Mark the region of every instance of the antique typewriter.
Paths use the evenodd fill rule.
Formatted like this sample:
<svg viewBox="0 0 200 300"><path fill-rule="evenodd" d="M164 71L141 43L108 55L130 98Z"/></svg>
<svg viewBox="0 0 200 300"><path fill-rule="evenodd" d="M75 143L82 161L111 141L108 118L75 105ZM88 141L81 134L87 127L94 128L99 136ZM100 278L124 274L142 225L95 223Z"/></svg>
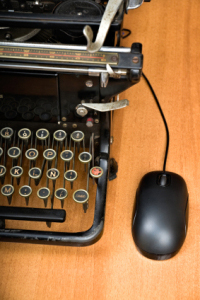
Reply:
<svg viewBox="0 0 200 300"><path fill-rule="evenodd" d="M89 245L97 241L101 236L103 231L106 197L107 180L116 177L117 165L114 159L110 159L109 150L111 137L110 132L113 111L128 106L128 99L118 101L118 94L139 82L142 72L142 45L136 42L129 48L119 47L124 13L141 5L144 0L111 0L107 1L95 0L68 0L64 1L52 0L0 0L0 185L0 241L7 241L82 246Z"/></svg>

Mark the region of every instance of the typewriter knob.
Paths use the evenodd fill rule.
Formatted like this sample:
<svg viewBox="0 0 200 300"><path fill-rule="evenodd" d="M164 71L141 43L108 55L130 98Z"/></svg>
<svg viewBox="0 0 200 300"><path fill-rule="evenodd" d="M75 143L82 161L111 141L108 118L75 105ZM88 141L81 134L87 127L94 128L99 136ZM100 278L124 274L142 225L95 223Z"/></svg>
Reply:
<svg viewBox="0 0 200 300"><path fill-rule="evenodd" d="M82 117L86 116L88 113L88 111L85 107L80 104L76 107L76 111L77 115L81 116Z"/></svg>

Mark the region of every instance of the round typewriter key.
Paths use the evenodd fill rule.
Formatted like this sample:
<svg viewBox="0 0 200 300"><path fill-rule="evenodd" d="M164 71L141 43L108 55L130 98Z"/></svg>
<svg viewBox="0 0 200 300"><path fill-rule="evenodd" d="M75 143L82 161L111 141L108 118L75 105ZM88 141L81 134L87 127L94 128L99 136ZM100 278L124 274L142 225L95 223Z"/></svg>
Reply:
<svg viewBox="0 0 200 300"><path fill-rule="evenodd" d="M77 172L73 170L69 170L65 172L64 176L65 180L72 182L76 180L77 176Z"/></svg>
<svg viewBox="0 0 200 300"><path fill-rule="evenodd" d="M5 139L10 139L11 138L13 134L13 130L11 128L7 127L5 129L4 127L1 131L1 136Z"/></svg>
<svg viewBox="0 0 200 300"><path fill-rule="evenodd" d="M72 140L76 142L79 142L83 140L84 138L84 133L81 131L74 131L71 135Z"/></svg>
<svg viewBox="0 0 200 300"><path fill-rule="evenodd" d="M49 136L49 131L46 129L39 129L38 131L37 129L36 135L38 139L43 140L47 139Z"/></svg>
<svg viewBox="0 0 200 300"><path fill-rule="evenodd" d="M78 202L76 203L80 203L82 204L88 201L89 197L89 193L85 190L80 189L78 190L73 193L73 197L74 201Z"/></svg>
<svg viewBox="0 0 200 300"><path fill-rule="evenodd" d="M24 197L26 202L27 207L29 203L29 198L32 193L32 188L30 186L24 185L26 186L22 186L19 190L19 192L20 196Z"/></svg>
<svg viewBox="0 0 200 300"><path fill-rule="evenodd" d="M28 112L22 114L22 118L27 121L32 120L35 116L36 115L32 112L28 111Z"/></svg>
<svg viewBox="0 0 200 300"><path fill-rule="evenodd" d="M1 189L1 193L5 196L7 197L9 205L11 204L12 200L12 196L14 192L14 187L12 185L8 184L6 185L4 185Z"/></svg>
<svg viewBox="0 0 200 300"><path fill-rule="evenodd" d="M55 197L61 201L61 206L63 209L64 204L64 200L67 198L68 194L67 190L64 188L60 188L56 190L55 193Z"/></svg>
<svg viewBox="0 0 200 300"><path fill-rule="evenodd" d="M13 159L15 159L19 157L21 153L21 150L17 147L12 147L10 148L9 148L7 152L8 156L12 158Z"/></svg>
<svg viewBox="0 0 200 300"><path fill-rule="evenodd" d="M29 129L25 128L24 128L22 129L18 132L18 134L19 138L23 140L28 140L29 139L31 135L31 131Z"/></svg>
<svg viewBox="0 0 200 300"><path fill-rule="evenodd" d="M1 106L1 112L5 113L6 112L11 110L12 108L10 105L6 104L5 104Z"/></svg>
<svg viewBox="0 0 200 300"><path fill-rule="evenodd" d="M48 188L44 187L43 187L41 188L37 191L37 193L38 197L42 199L45 199L49 197L50 195L50 190Z"/></svg>
<svg viewBox="0 0 200 300"><path fill-rule="evenodd" d="M52 117L51 113L44 111L46 112L41 113L39 116L42 121L49 121Z"/></svg>
<svg viewBox="0 0 200 300"><path fill-rule="evenodd" d="M35 179L39 179L41 176L41 169L34 167L35 168L31 168L28 173L31 178Z"/></svg>
<svg viewBox="0 0 200 300"><path fill-rule="evenodd" d="M39 116L41 114L45 112L45 110L41 107L37 107L34 109L34 113Z"/></svg>
<svg viewBox="0 0 200 300"><path fill-rule="evenodd" d="M18 113L23 114L29 111L29 110L28 106L24 105L20 105L17 109Z"/></svg>
<svg viewBox="0 0 200 300"><path fill-rule="evenodd" d="M81 153L80 153L78 157L81 162L84 163L89 163L92 159L92 155L88 152L83 152Z"/></svg>
<svg viewBox="0 0 200 300"><path fill-rule="evenodd" d="M37 195L39 198L44 200L44 204L46 208L47 205L47 202L48 198L50 195L50 191L47 187L43 187L41 188L37 191Z"/></svg>
<svg viewBox="0 0 200 300"><path fill-rule="evenodd" d="M72 160L73 156L73 152L70 150L65 150L61 152L60 156L62 160L68 162Z"/></svg>
<svg viewBox="0 0 200 300"><path fill-rule="evenodd" d="M49 169L46 173L46 175L49 179L53 180L56 180L60 175L60 174L59 170L55 168L53 168Z"/></svg>
<svg viewBox="0 0 200 300"><path fill-rule="evenodd" d="M17 112L13 110L12 110L5 112L5 117L8 119L13 119L17 116Z"/></svg>
<svg viewBox="0 0 200 300"><path fill-rule="evenodd" d="M58 141L63 141L66 137L67 135L65 131L63 130L57 130L53 135L55 140Z"/></svg>
<svg viewBox="0 0 200 300"><path fill-rule="evenodd" d="M94 167L90 169L90 173L91 177L96 178L100 178L103 174L103 169L100 167Z"/></svg>
<svg viewBox="0 0 200 300"><path fill-rule="evenodd" d="M23 197L29 197L32 193L32 188L30 186L24 185L26 186L22 186L19 190L19 194Z"/></svg>
<svg viewBox="0 0 200 300"><path fill-rule="evenodd" d="M16 167L12 167L10 170L10 173L12 177L16 178L20 178L22 176L23 172L23 168L19 166L14 166Z"/></svg>
<svg viewBox="0 0 200 300"><path fill-rule="evenodd" d="M55 193L55 197L60 200L65 200L63 199L67 198L68 194L67 190L64 188L60 188L56 190Z"/></svg>
<svg viewBox="0 0 200 300"><path fill-rule="evenodd" d="M30 160L36 160L38 156L39 155L38 150L37 150L33 148L29 149L25 152L25 154L26 158Z"/></svg>
<svg viewBox="0 0 200 300"><path fill-rule="evenodd" d="M8 104L13 108L11 109L17 109L18 105L18 102L16 101L12 101Z"/></svg>
<svg viewBox="0 0 200 300"><path fill-rule="evenodd" d="M47 149L43 152L43 156L46 160L51 161L56 157L56 151L53 149Z"/></svg>
<svg viewBox="0 0 200 300"><path fill-rule="evenodd" d="M33 110L36 106L36 103L33 101L31 99L27 105L29 109L29 110Z"/></svg>
<svg viewBox="0 0 200 300"><path fill-rule="evenodd" d="M6 185L4 185L1 189L1 193L5 196L9 197L10 196L14 193L14 187L12 185L8 184Z"/></svg>

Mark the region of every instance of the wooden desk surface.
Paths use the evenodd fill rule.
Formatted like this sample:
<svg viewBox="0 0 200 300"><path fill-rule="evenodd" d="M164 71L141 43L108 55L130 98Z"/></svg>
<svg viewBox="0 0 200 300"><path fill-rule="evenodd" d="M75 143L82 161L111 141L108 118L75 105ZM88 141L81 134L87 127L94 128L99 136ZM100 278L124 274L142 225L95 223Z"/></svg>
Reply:
<svg viewBox="0 0 200 300"><path fill-rule="evenodd" d="M176 172L184 177L188 185L190 198L189 228L186 240L179 254L170 260L161 262L146 259L137 252L131 234L131 221L135 192L141 178L146 172L161 169L163 161L165 142L165 131L160 115L150 92L143 80L138 84L121 95L121 99L126 98L130 99L130 106L122 111L117 111L114 116L114 142L111 153L119 163L118 179L109 183L108 188L105 227L104 235L99 242L92 246L84 248L80 248L0 243L0 300L28 300L101 299L168 300L177 299L185 300L200 299L200 273L199 269L200 257L200 186L199 182L200 174L200 69L199 62L200 44L199 40L200 32L200 0L175 0L171 1L159 0L145 3L138 9L130 12L125 18L124 27L132 29L132 35L122 42L124 46L130 46L132 42L139 42L143 43L144 63L144 71L149 78L159 98L169 124L170 134L170 146L167 170Z"/></svg>

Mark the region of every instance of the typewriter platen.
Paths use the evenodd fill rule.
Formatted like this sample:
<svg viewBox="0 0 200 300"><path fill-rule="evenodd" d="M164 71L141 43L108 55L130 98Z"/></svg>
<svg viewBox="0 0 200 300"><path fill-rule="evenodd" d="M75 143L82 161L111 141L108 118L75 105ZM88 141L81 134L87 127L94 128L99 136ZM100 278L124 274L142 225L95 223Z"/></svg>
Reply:
<svg viewBox="0 0 200 300"><path fill-rule="evenodd" d="M0 180L1 184L0 209L0 241L11 241L58 244L80 246L90 245L99 239L103 231L107 183L110 166L109 148L110 140L111 111L128 106L128 100L116 101L119 93L139 82L142 71L142 45L136 42L129 48L119 47L122 21L125 10L140 6L144 2L138 0L129 2L109 0L107 3L99 1L88 0L84 1L70 0L61 2L55 1L1 1L0 1L0 158ZM93 33L96 38L93 42Z"/></svg>

